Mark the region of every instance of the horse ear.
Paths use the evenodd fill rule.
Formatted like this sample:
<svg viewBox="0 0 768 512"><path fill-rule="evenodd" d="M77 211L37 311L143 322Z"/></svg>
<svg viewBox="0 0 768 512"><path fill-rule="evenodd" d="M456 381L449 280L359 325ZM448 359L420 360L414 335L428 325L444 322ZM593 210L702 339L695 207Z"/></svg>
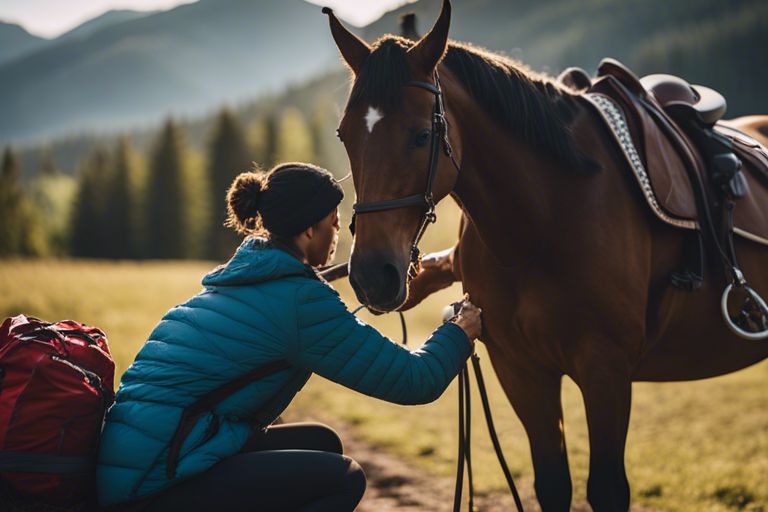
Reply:
<svg viewBox="0 0 768 512"><path fill-rule="evenodd" d="M362 40L345 28L335 15L331 9L327 7L323 7L322 12L329 16L329 20L331 32L337 46L344 60L354 73L358 74L362 67L363 63L371 51L371 48Z"/></svg>
<svg viewBox="0 0 768 512"><path fill-rule="evenodd" d="M440 14L435 24L429 32L416 43L413 47L409 49L408 53L417 69L421 70L428 74L432 73L444 55L447 49L448 35L450 26L451 10L451 5L450 0L443 0L442 9Z"/></svg>

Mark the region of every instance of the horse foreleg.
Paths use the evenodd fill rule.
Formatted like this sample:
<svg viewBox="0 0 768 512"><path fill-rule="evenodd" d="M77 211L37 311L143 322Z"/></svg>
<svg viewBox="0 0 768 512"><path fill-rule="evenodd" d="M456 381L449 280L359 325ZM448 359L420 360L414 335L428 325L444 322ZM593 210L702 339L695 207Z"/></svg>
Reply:
<svg viewBox="0 0 768 512"><path fill-rule="evenodd" d="M503 354L498 353L494 354L494 347L488 346L495 371L510 402L525 428L530 445L535 476L535 491L543 512L560 512L569 510L572 496L572 489L563 428L563 418L560 394L562 377L561 373L540 367L530 360L514 360Z"/></svg>
<svg viewBox="0 0 768 512"><path fill-rule="evenodd" d="M629 509L630 489L625 470L624 460L625 446L631 407L631 381L628 365L620 353L611 358L611 349L590 352L590 360L577 367L578 375L573 376L581 390L584 400L589 433L590 449L590 469L587 490L588 500L594 511L625 511Z"/></svg>

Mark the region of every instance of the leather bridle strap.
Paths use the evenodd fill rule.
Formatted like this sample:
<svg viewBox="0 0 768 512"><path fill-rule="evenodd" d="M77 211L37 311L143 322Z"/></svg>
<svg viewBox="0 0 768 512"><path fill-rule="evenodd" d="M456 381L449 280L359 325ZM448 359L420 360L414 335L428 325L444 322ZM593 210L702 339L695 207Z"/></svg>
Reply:
<svg viewBox="0 0 768 512"><path fill-rule="evenodd" d="M420 88L429 92L435 96L431 125L430 150L426 188L424 194L415 194L401 198L365 203L354 203L353 208L353 213L350 230L354 236L356 214L377 212L408 207L423 207L427 210L422 218L420 226L415 235L411 245L410 258L412 266L417 263L420 255L418 245L429 224L436 222L435 205L433 193L433 186L437 171L440 147L442 146L445 153L451 160L458 171L459 167L454 158L453 151L448 138L443 96L437 71L434 75L435 84L419 81L409 81L404 86Z"/></svg>
<svg viewBox="0 0 768 512"><path fill-rule="evenodd" d="M425 204L425 195L421 194L412 195L400 198L369 203L356 203L353 207L355 214L382 211L412 206L421 206Z"/></svg>

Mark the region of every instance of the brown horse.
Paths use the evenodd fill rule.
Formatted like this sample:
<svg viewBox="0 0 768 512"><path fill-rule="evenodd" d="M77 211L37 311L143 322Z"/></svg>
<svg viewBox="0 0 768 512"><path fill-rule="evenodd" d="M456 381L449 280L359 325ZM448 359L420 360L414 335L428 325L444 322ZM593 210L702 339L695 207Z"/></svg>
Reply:
<svg viewBox="0 0 768 512"><path fill-rule="evenodd" d="M583 391L590 441L589 501L595 510L628 510L630 492L624 466L624 449L630 413L632 381L678 381L705 378L732 372L762 360L768 355L768 343L746 341L730 333L719 315L719 297L727 279L717 263L709 265L704 287L692 293L670 286L670 274L679 268L685 249L683 232L658 221L648 208L627 166L595 111L578 94L507 59L449 40L450 4L445 0L440 17L430 32L417 42L389 35L370 46L345 29L329 11L333 38L356 78L338 131L349 156L358 202L371 203L425 193L430 156L430 131L435 95L422 87L406 87L411 80L433 83L436 69L442 83L454 161L440 151L433 188L436 202L450 194L465 212L457 252L434 257L410 288L420 291L406 305L414 305L423 295L458 279L484 313L484 340L497 375L530 440L538 500L545 511L569 510L572 491L564 436L560 393L563 374L571 377ZM408 295L409 250L425 213L417 205L358 214L349 275L359 300L374 310L391 311L403 305ZM768 249L741 237L736 242L741 265L753 288L768 294Z"/></svg>

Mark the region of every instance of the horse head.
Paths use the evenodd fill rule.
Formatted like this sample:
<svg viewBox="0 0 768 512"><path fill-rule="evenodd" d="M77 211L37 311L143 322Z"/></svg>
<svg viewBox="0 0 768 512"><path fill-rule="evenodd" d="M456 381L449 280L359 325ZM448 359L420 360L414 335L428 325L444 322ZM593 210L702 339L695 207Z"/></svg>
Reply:
<svg viewBox="0 0 768 512"><path fill-rule="evenodd" d="M458 176L457 167L446 150L440 149L432 158L434 109L439 95L429 88L436 85L436 70L447 49L451 9L449 0L445 0L438 20L429 32L416 42L398 36L386 36L370 46L345 28L328 8L323 10L329 16L332 35L344 60L354 75L354 83L338 131L348 155L358 202L356 206L370 205L406 198L416 198L412 202L379 209L358 209L353 221L355 238L350 261L350 280L360 302L373 309L381 311L393 311L406 300L412 247L420 237L429 201L436 203L450 193ZM459 142L450 117L446 116L451 127L450 142ZM418 198L428 196L429 200L422 203ZM448 138L437 143L448 145Z"/></svg>

